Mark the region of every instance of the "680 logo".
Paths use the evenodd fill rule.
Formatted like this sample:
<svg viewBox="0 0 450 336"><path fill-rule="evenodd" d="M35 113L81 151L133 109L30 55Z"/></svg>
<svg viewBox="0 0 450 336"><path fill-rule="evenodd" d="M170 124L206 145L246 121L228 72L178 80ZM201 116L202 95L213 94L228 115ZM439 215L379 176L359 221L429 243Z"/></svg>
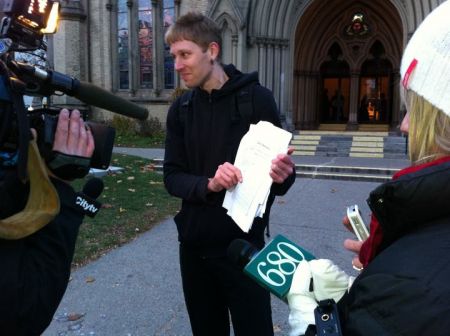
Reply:
<svg viewBox="0 0 450 336"><path fill-rule="evenodd" d="M307 259L302 251L296 246L288 242L281 241L276 244L276 250L270 252L266 255L266 259L258 263L257 270L260 277L270 285L277 287L283 286L286 282L286 277L292 275L301 261Z"/></svg>

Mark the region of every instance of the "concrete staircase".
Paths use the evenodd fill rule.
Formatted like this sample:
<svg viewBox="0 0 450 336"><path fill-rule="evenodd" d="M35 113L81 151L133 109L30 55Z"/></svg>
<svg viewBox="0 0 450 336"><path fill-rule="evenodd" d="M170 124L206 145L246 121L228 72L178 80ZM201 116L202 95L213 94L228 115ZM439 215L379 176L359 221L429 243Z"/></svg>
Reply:
<svg viewBox="0 0 450 336"><path fill-rule="evenodd" d="M403 159L407 158L406 149L407 147L406 138L402 136L391 135L386 131L355 131L355 132L335 130L319 130L315 131L300 131L294 135L290 145L295 148L294 155L311 155L333 157L353 157L376 158L384 158Z"/></svg>
<svg viewBox="0 0 450 336"><path fill-rule="evenodd" d="M319 165L299 164L295 164L297 178L325 179L329 179L353 181L374 182L382 183L390 180L393 174L397 172L400 169L392 168L387 168L383 167L379 168L373 167L357 167L349 166L327 165ZM154 171L162 172L163 166L163 159L153 159L152 162Z"/></svg>
<svg viewBox="0 0 450 336"><path fill-rule="evenodd" d="M324 165L316 165L296 164L296 177L318 179L329 179L353 181L374 182L382 183L391 180L392 175L396 173L399 169L393 168L360 167Z"/></svg>

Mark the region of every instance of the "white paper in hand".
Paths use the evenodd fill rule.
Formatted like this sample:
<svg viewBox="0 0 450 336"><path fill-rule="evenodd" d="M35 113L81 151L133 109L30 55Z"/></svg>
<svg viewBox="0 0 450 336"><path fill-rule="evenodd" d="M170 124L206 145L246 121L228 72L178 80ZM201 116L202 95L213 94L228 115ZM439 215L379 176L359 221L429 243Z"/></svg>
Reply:
<svg viewBox="0 0 450 336"><path fill-rule="evenodd" d="M240 169L243 177L243 182L238 184L235 188L226 192L223 207L228 210L228 214L244 232L248 232L251 228L253 221L256 216L263 217L272 181L270 176L271 162L279 153L286 153L292 136L289 132L277 127L266 121L260 121L257 125L251 125L247 133L241 140L235 160L234 165Z"/></svg>

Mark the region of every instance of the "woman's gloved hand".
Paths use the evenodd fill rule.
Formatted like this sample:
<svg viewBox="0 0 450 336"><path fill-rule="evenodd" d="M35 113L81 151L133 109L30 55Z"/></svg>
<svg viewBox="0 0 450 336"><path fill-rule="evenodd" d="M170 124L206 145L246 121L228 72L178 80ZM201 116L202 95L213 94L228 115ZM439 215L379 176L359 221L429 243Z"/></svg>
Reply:
<svg viewBox="0 0 450 336"><path fill-rule="evenodd" d="M289 319L289 324L291 328L290 336L295 336L302 335L305 331L309 324L315 324L314 317L314 309L318 306L318 302L327 299L332 299L336 302L340 300L353 283L354 277L349 276L330 260L324 259L319 260L301 261L295 272L290 290L287 297L290 310Z"/></svg>

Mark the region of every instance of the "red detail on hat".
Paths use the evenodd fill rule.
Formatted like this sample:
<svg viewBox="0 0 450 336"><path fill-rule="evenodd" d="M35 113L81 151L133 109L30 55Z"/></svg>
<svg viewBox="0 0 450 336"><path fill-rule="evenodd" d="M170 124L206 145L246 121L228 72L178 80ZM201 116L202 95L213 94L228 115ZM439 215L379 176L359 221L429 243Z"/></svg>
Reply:
<svg viewBox="0 0 450 336"><path fill-rule="evenodd" d="M418 63L418 60L414 58L411 62L405 74L403 79L402 84L405 89L408 89L408 84L410 76L413 70L414 70Z"/></svg>

